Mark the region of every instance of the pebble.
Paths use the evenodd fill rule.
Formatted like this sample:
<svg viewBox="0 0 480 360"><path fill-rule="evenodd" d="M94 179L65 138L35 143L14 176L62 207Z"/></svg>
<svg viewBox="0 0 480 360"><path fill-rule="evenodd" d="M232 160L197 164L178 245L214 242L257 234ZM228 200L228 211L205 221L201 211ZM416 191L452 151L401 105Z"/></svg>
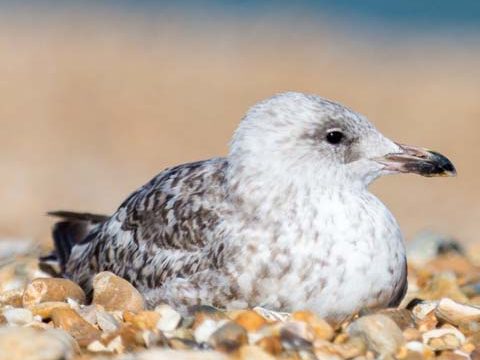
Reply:
<svg viewBox="0 0 480 360"><path fill-rule="evenodd" d="M266 319L270 321L279 321L283 322L287 321L290 317L290 313L272 311L261 307L254 307L253 310Z"/></svg>
<svg viewBox="0 0 480 360"><path fill-rule="evenodd" d="M430 330L435 329L438 323L438 320L435 314L435 310L439 302L427 301L426 302L422 302L418 304L413 308L412 313L414 317L416 325L420 331L426 331Z"/></svg>
<svg viewBox="0 0 480 360"><path fill-rule="evenodd" d="M353 336L361 336L366 343L368 348L381 356L392 357L405 342L401 329L397 325L392 319L385 315L377 314L373 314L362 317L354 321L348 328L348 333Z"/></svg>
<svg viewBox="0 0 480 360"><path fill-rule="evenodd" d="M214 332L212 334L208 340L209 344L215 349L225 352L232 352L237 349L241 346L247 343L247 331L243 327L232 321L229 321L223 325Z"/></svg>
<svg viewBox="0 0 480 360"><path fill-rule="evenodd" d="M155 308L155 313L159 315L159 317L156 323L156 328L161 331L166 332L171 332L175 330L179 325L182 319L181 315L178 312L168 305L160 305Z"/></svg>
<svg viewBox="0 0 480 360"><path fill-rule="evenodd" d="M123 345L121 336L117 336L110 341L109 341L107 345L104 344L98 340L96 340L87 345L87 350L93 352L98 352L115 353L119 354L123 352L124 351L124 347Z"/></svg>
<svg viewBox="0 0 480 360"><path fill-rule="evenodd" d="M28 284L23 295L23 307L30 307L43 302L61 301L65 301L70 298L80 303L85 303L85 295L82 289L76 284L70 280L58 278L40 278L34 280Z"/></svg>
<svg viewBox="0 0 480 360"><path fill-rule="evenodd" d="M346 342L341 344L337 344L334 348L336 352L346 359L349 359L364 355L366 352L366 345L361 337L350 337Z"/></svg>
<svg viewBox="0 0 480 360"><path fill-rule="evenodd" d="M140 329L145 330L155 330L157 326L158 321L160 318L160 314L154 311L141 311L137 313L133 313L129 311L123 312L123 317L124 321L134 325Z"/></svg>
<svg viewBox="0 0 480 360"><path fill-rule="evenodd" d="M268 353L274 355L280 355L283 349L282 343L279 336L275 336L271 335L270 336L266 336L262 337L257 341L256 340L255 345L259 346L262 350Z"/></svg>
<svg viewBox="0 0 480 360"><path fill-rule="evenodd" d="M386 315L387 316L394 321L397 325L402 331L406 329L415 327L415 321L411 311L404 309L394 309L385 309L378 312L378 314Z"/></svg>
<svg viewBox="0 0 480 360"><path fill-rule="evenodd" d="M455 350L459 348L466 340L464 335L457 329L452 327L447 327L449 328L444 328L431 330L423 334L423 343L427 345L431 348L436 351L445 350Z"/></svg>
<svg viewBox="0 0 480 360"><path fill-rule="evenodd" d="M34 319L32 312L30 310L21 308L12 308L8 309L4 309L3 311L3 315L9 325L20 326L22 326L32 322Z"/></svg>
<svg viewBox="0 0 480 360"><path fill-rule="evenodd" d="M418 320L423 320L430 314L432 314L437 307L438 306L438 302L434 301L423 301L416 305L415 305L412 311L413 316Z"/></svg>
<svg viewBox="0 0 480 360"><path fill-rule="evenodd" d="M104 311L104 309L102 306L94 305L82 306L78 306L78 307L71 303L70 308L74 309L81 317L90 323L90 324L95 325L97 324L97 311ZM109 313L113 315L112 311Z"/></svg>
<svg viewBox="0 0 480 360"><path fill-rule="evenodd" d="M226 311L210 306L196 306L189 308L188 314L181 314L169 305L161 305L152 310L144 310L144 299L132 285L111 273L98 274L93 284L93 304L85 305L84 294L74 295L78 289L67 280L46 278L36 267L37 259L23 258L0 267L0 360L8 350L8 359L48 359L83 360L194 359L271 360L276 358L287 360L338 360L342 359L363 360L385 359L414 360L428 359L461 360L480 360L480 305L480 280L479 263L472 264L469 259L449 246L438 247L436 255L424 261L421 266L409 264L409 294L400 309L369 310L358 315L355 320L346 321L335 328L316 314L308 310L296 311L291 314L277 312L262 308ZM23 339L4 342L2 330Z"/></svg>
<svg viewBox="0 0 480 360"><path fill-rule="evenodd" d="M239 312L233 316L233 320L238 324L250 332L255 332L261 329L265 325L267 324L267 320L255 311L251 310L245 310L240 312Z"/></svg>
<svg viewBox="0 0 480 360"><path fill-rule="evenodd" d="M238 356L239 359L244 360L275 360L275 357L268 353L258 346L252 345L246 345L241 347Z"/></svg>
<svg viewBox="0 0 480 360"><path fill-rule="evenodd" d="M34 305L28 309L33 313L31 314L39 316L43 319L50 319L52 315L52 311L55 309L60 308L70 308L70 304L63 302L52 301L54 302L45 302L38 304Z"/></svg>
<svg viewBox="0 0 480 360"><path fill-rule="evenodd" d="M280 337L282 344L284 348L298 351L299 350L308 350L312 348L312 343L315 339L315 335L312 328L307 324L303 322L299 321L287 321L282 327L280 331Z"/></svg>
<svg viewBox="0 0 480 360"><path fill-rule="evenodd" d="M304 322L310 326L314 332L316 338L327 340L331 340L334 335L334 331L331 325L326 321L315 314L309 311L297 311L292 314L290 319Z"/></svg>
<svg viewBox="0 0 480 360"><path fill-rule="evenodd" d="M73 359L76 348L74 340L61 330L51 329L45 330L38 330L28 327L18 327L14 328L0 328L0 360L54 360Z"/></svg>
<svg viewBox="0 0 480 360"><path fill-rule="evenodd" d="M220 352L210 351L200 351L180 350L158 349L154 349L142 352L135 355L135 357L127 357L121 358L118 360L229 360L229 357ZM247 360L256 360L254 357Z"/></svg>
<svg viewBox="0 0 480 360"><path fill-rule="evenodd" d="M451 298L453 300L464 303L468 302L468 298L466 296L461 290L459 286L457 277L454 272L449 271L440 273L434 275L430 282L428 286L419 293L419 297L423 299L430 300L436 300L445 297Z"/></svg>
<svg viewBox="0 0 480 360"><path fill-rule="evenodd" d="M93 282L93 303L102 306L109 311L115 310L137 312L143 310L144 306L144 300L142 296L134 286L124 279L117 276L110 272L101 272L94 277Z"/></svg>
<svg viewBox="0 0 480 360"><path fill-rule="evenodd" d="M444 298L440 300L440 301L436 309L436 313L437 317L449 323L457 326L461 324L476 321L480 321L480 308L472 306L461 304L452 300L448 298Z"/></svg>
<svg viewBox="0 0 480 360"><path fill-rule="evenodd" d="M96 310L96 323L98 324L99 328L105 332L109 333L117 331L120 327L119 323L113 315L105 311L100 310Z"/></svg>
<svg viewBox="0 0 480 360"><path fill-rule="evenodd" d="M22 307L23 301L22 303L23 293L24 292L23 288L16 288L18 289L13 289L3 292L0 293L0 306Z"/></svg>
<svg viewBox="0 0 480 360"><path fill-rule="evenodd" d="M228 321L226 320L217 320L206 318L199 324L195 327L193 332L194 338L198 343L206 343L209 339L212 334L224 324Z"/></svg>
<svg viewBox="0 0 480 360"><path fill-rule="evenodd" d="M86 346L91 342L99 338L101 331L96 328L80 316L75 310L67 308L55 308L51 314L52 320L54 325L66 331L78 342L80 346Z"/></svg>
<svg viewBox="0 0 480 360"><path fill-rule="evenodd" d="M452 272L458 277L472 281L479 279L479 268L471 263L466 257L456 254L449 253L435 258L430 261L425 265L424 269L433 273Z"/></svg>
<svg viewBox="0 0 480 360"><path fill-rule="evenodd" d="M430 347L419 341L410 341L412 342L407 342L405 346L408 351L414 352L418 354L423 358L431 358L434 356L434 352Z"/></svg>

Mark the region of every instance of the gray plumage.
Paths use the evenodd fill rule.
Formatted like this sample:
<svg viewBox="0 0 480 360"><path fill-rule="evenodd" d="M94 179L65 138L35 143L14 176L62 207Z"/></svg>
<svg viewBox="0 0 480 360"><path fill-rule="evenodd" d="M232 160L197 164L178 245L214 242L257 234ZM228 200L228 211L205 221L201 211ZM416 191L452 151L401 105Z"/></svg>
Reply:
<svg viewBox="0 0 480 360"><path fill-rule="evenodd" d="M127 279L142 292L151 307L163 301L183 310L192 305L203 304L231 308L262 306L275 310L289 311L302 308L310 309L333 321L341 321L364 307L397 306L406 291L406 264L402 237L395 219L380 201L367 191L368 184L380 175L404 171L400 161L389 159L390 154L403 155L404 148L381 135L365 118L340 105L312 95L285 92L256 105L246 114L232 140L228 157L197 162L166 169L127 198L111 217L94 217L72 213L56 213L66 219L57 225L54 235L64 275L90 291L92 276L101 271L111 271Z"/></svg>

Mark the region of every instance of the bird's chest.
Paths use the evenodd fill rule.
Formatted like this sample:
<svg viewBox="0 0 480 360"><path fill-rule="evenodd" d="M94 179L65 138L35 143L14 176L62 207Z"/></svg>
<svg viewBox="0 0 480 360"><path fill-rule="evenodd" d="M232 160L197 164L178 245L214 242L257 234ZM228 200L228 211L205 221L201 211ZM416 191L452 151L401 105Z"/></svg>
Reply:
<svg viewBox="0 0 480 360"><path fill-rule="evenodd" d="M388 301L391 295L389 290L403 271L404 252L402 238L399 228L394 218L381 202L371 195L359 198L342 196L319 199L316 203L309 203L302 207L286 209L284 214L276 214L274 218L283 220L252 227L244 240L246 245L243 260L239 262L246 269L239 278L240 287L250 294L253 303L280 309L310 308L321 313L351 313L363 306L374 306Z"/></svg>

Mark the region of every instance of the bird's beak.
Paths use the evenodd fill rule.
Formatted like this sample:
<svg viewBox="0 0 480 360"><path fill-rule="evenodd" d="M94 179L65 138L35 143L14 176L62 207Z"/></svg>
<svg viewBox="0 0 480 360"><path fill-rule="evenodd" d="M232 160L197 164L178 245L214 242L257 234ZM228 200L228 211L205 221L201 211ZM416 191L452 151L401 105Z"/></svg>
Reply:
<svg viewBox="0 0 480 360"><path fill-rule="evenodd" d="M449 159L439 153L421 148L399 144L397 144L400 148L399 152L388 154L380 158L374 159L378 162L383 165L385 170L394 172L407 173L415 173L426 177L443 176L456 176L456 169Z"/></svg>

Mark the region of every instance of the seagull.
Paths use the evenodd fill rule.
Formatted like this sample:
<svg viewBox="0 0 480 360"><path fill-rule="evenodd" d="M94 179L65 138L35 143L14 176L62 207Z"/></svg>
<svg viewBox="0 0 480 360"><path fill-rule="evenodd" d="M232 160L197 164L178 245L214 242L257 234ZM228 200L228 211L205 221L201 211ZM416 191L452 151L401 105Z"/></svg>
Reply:
<svg viewBox="0 0 480 360"><path fill-rule="evenodd" d="M164 302L184 312L196 305L207 305L227 309L241 309L259 306L274 311L290 312L301 309L311 310L332 322L341 322L361 310L398 306L407 289L407 268L403 238L398 223L384 204L368 190L368 185L383 174L414 173L425 176L453 176L457 171L446 157L436 152L396 143L385 137L363 116L342 105L314 95L286 91L258 103L247 112L234 133L227 156L175 166L164 170L129 196L111 216L59 211L50 213L61 218L52 229L55 248L53 255L59 262L61 275L78 283L91 295L93 278L98 272L109 271L128 280L142 293L149 308Z"/></svg>

